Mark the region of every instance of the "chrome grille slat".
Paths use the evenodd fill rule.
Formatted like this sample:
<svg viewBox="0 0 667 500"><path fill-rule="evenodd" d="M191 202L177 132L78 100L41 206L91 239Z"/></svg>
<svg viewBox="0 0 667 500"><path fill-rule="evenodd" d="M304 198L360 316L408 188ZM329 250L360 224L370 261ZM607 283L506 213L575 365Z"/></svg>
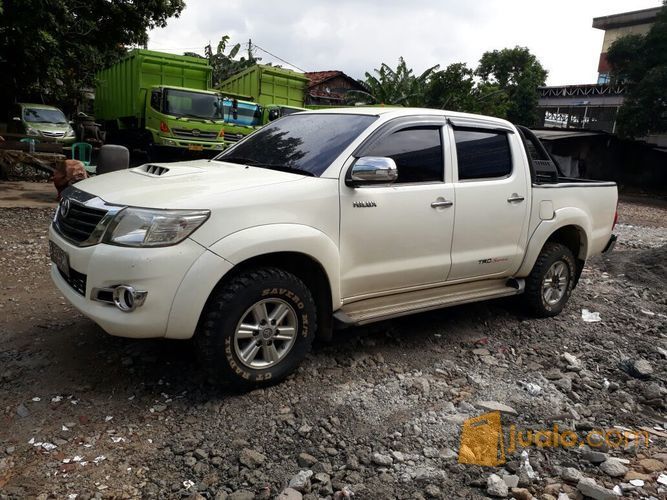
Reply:
<svg viewBox="0 0 667 500"><path fill-rule="evenodd" d="M193 130L187 129L174 128L173 131L174 135L188 138L201 139L215 139L219 134L215 132L205 131L198 131L198 133L193 133Z"/></svg>
<svg viewBox="0 0 667 500"><path fill-rule="evenodd" d="M59 207L55 218L54 225L59 233L71 241L78 243L82 243L89 239L95 229L107 213L107 210L100 209L86 206L70 198L63 198L68 200L69 205L69 209L64 217Z"/></svg>

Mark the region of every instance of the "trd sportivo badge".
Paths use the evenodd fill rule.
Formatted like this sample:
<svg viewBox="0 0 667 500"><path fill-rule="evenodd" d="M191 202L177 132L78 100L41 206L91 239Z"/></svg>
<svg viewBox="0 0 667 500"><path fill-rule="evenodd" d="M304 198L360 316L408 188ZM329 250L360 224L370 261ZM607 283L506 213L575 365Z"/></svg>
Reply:
<svg viewBox="0 0 667 500"><path fill-rule="evenodd" d="M368 208L377 207L376 203L373 201L357 201L353 202L353 207L356 208Z"/></svg>

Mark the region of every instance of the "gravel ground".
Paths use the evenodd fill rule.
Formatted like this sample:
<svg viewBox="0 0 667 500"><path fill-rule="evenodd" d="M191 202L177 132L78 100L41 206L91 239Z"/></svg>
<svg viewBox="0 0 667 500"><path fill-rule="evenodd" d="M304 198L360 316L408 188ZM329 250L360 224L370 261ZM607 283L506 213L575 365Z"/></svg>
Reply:
<svg viewBox="0 0 667 500"><path fill-rule="evenodd" d="M156 340L140 341L110 337L71 308L50 283L46 236L51 209L0 209L0 449L0 498L165 498L266 499L278 497L289 499L391 499L515 497L544 499L618 498L611 488L628 498L667 499L667 284L667 209L662 201L634 200L620 204L619 243L612 255L589 262L566 310L554 319L534 319L524 316L516 300L503 300L448 309L358 329L339 331L330 344L317 345L299 372L280 385L242 395L223 393L205 383L190 342ZM502 409L502 429L570 429L583 437L589 429L645 429L651 439L647 448L642 439L627 439L619 449L589 438L592 447L505 446L506 463L491 467L457 462L464 420L496 408ZM598 322L584 322L582 309L601 315Z"/></svg>

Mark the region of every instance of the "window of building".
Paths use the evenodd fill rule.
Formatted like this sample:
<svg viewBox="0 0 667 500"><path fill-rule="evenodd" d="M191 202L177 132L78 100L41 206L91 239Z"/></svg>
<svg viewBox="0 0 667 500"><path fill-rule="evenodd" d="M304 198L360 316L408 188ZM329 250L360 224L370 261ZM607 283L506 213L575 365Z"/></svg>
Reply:
<svg viewBox="0 0 667 500"><path fill-rule="evenodd" d="M508 139L506 133L488 130L456 129L454 133L455 137L458 162L458 172L459 180L497 178L505 177L511 174L512 168L512 162Z"/></svg>

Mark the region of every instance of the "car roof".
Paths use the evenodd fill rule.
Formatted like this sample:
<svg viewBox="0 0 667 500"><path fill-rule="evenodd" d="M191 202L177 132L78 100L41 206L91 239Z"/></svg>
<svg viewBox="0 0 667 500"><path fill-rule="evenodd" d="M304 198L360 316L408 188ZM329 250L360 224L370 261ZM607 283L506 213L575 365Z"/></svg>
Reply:
<svg viewBox="0 0 667 500"><path fill-rule="evenodd" d="M60 109L54 106L42 104L32 103L21 103L23 102L19 103L18 104L23 107L27 107L39 109L48 109L61 111Z"/></svg>
<svg viewBox="0 0 667 500"><path fill-rule="evenodd" d="M383 116L390 118L419 115L420 116L428 115L452 118L457 118L482 119L485 121L506 125L511 125L508 121L499 118L481 115L428 108L423 108L391 106L357 106L353 107L332 108L313 110L304 112L310 114L355 114L360 115Z"/></svg>

